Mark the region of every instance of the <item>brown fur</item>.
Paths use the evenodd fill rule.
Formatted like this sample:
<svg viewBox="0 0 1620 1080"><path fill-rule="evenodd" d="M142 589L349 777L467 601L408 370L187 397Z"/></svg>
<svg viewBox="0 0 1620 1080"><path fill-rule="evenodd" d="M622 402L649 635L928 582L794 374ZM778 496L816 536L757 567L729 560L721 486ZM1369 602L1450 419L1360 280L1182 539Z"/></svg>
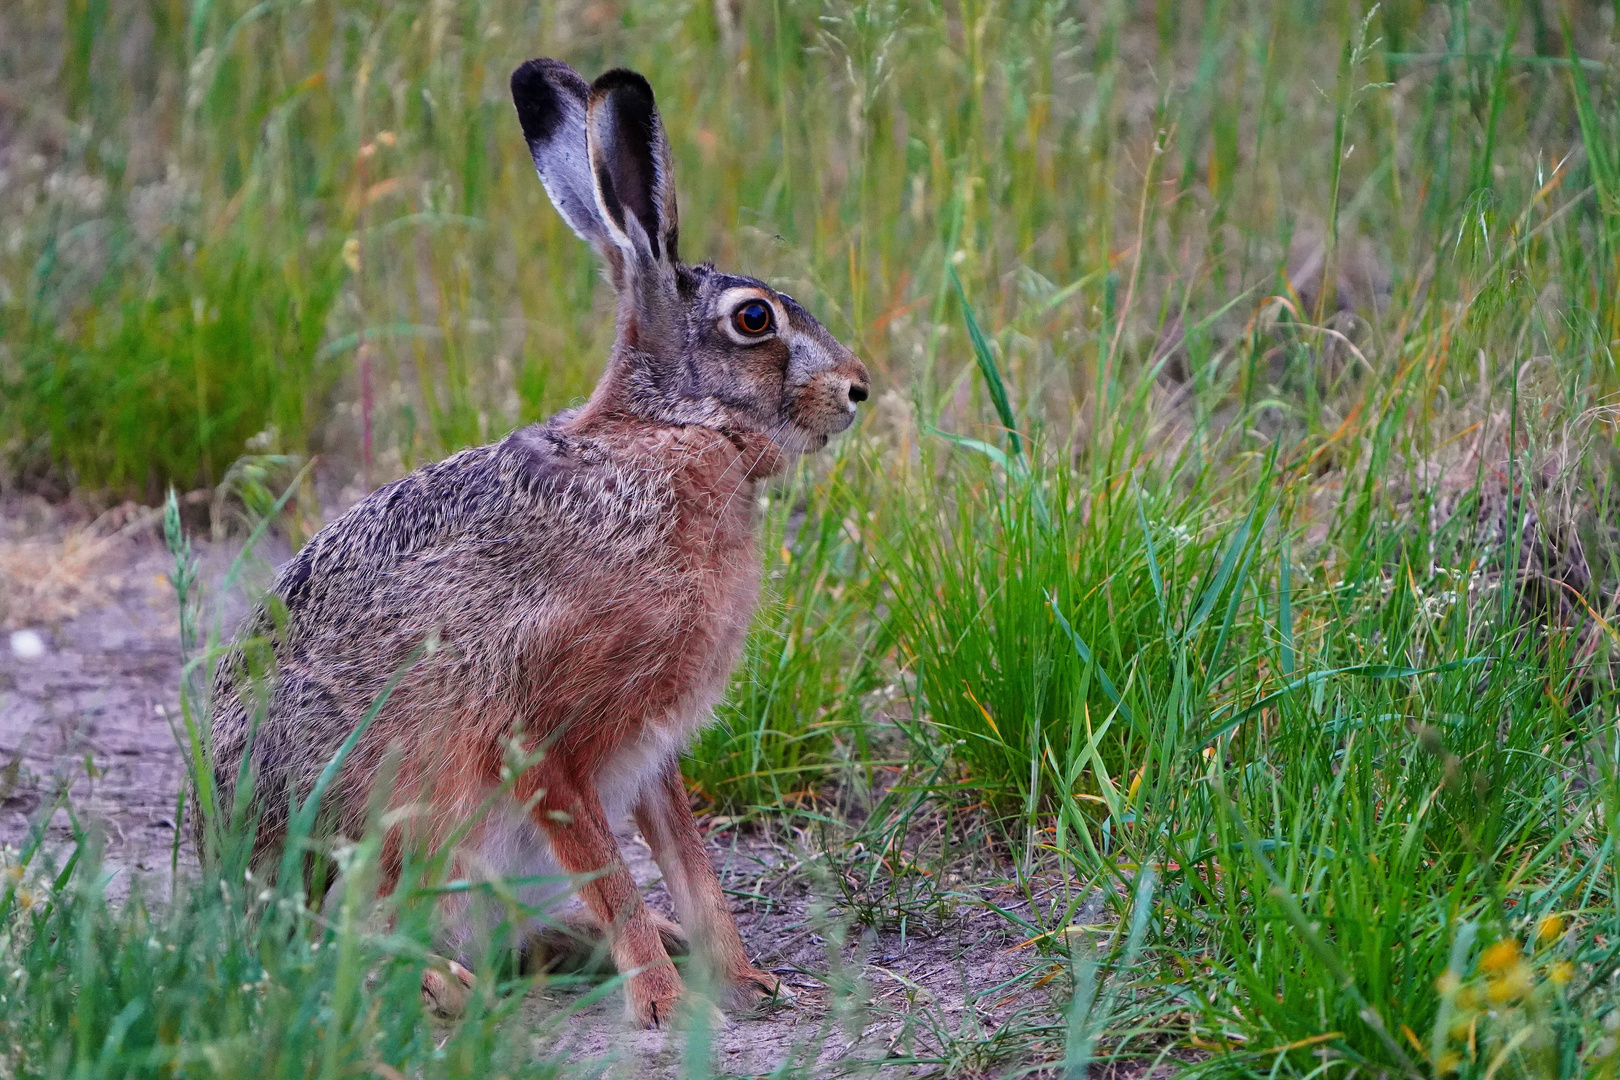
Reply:
<svg viewBox="0 0 1620 1080"><path fill-rule="evenodd" d="M756 280L677 263L668 149L644 79L612 71L592 87L556 61L530 61L513 76L514 97L542 178L563 216L601 251L620 292L619 341L588 405L427 467L374 493L314 537L286 567L216 674L213 737L216 778L227 804L241 763L248 760L260 825L256 862L273 866L285 838L289 795L307 799L317 775L397 672L402 678L347 760L322 807L332 830L356 838L377 801L393 814L383 853L383 892L393 889L406 850L440 851L471 824L451 855L454 875L529 873L547 862L587 880L579 890L628 981L629 1008L641 1023L665 1023L683 991L658 923L643 903L615 847L611 814L630 811L653 849L702 968L740 1006L779 992L778 980L750 964L687 804L676 757L726 689L759 595L755 486L847 425L867 390L866 369L795 302ZM774 329L757 340L734 327L733 313L750 300L770 305ZM474 932L472 901L452 898L443 906L449 941L465 943ZM251 658L268 648L269 677L250 678ZM373 791L377 776L393 771L392 790ZM586 220L582 190L594 192L594 218ZM537 757L514 778L504 770ZM442 1000L442 972L429 990ZM493 796L498 810L476 818Z"/></svg>

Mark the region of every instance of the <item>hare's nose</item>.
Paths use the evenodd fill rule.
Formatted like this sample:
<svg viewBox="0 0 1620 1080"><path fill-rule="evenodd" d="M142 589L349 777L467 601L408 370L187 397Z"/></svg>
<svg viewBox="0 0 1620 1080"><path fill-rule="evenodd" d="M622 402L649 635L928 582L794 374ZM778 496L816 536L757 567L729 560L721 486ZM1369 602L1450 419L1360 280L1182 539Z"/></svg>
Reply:
<svg viewBox="0 0 1620 1080"><path fill-rule="evenodd" d="M859 403L868 399L868 389L866 385L851 382L848 392L848 396L851 403Z"/></svg>

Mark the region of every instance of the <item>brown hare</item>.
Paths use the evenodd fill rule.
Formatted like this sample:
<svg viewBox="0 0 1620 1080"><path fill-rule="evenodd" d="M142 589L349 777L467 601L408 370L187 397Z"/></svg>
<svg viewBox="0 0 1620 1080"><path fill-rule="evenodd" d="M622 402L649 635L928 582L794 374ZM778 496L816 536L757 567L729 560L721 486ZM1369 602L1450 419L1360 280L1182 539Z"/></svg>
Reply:
<svg viewBox="0 0 1620 1080"><path fill-rule="evenodd" d="M580 896L627 980L629 1013L644 1026L667 1023L684 990L663 939L689 935L696 960L733 1007L744 1008L784 992L776 978L751 964L690 811L676 758L716 704L739 657L760 589L755 486L849 426L869 387L866 367L793 299L758 280L679 262L672 159L650 86L639 73L614 69L590 84L558 60L535 59L515 70L510 85L522 129L546 192L564 220L600 254L618 297L617 337L604 373L586 405L431 465L374 492L317 534L284 568L238 640L267 642L274 659L269 679L250 679L241 643L215 672L212 742L217 782L226 806L246 756L259 823L255 865L272 866L287 835L289 797L302 798L396 673L405 672L325 793L321 818L335 834L359 837L374 799L385 814L381 893L394 889L405 850L445 851L455 876L578 875ZM610 827L631 814L658 862L680 918L679 931L647 910L625 866ZM459 893L440 912L452 954L477 933L478 904ZM535 760L499 794L514 755ZM372 791L380 774L393 775L389 791Z"/></svg>

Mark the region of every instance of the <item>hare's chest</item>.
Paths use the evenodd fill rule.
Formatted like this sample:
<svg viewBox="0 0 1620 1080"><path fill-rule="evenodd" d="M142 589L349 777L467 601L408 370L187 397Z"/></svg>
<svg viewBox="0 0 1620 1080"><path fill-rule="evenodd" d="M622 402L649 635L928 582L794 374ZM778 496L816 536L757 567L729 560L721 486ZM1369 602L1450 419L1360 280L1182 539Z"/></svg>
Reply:
<svg viewBox="0 0 1620 1080"><path fill-rule="evenodd" d="M664 615L643 624L637 640L620 653L627 666L638 665L647 675L629 713L636 718L625 731L625 738L606 756L596 776L597 790L611 818L627 811L659 771L680 754L701 727L711 719L742 653L760 589L760 574L751 542L744 551L711 548L701 565L689 560L675 572L652 576L642 583L649 591L650 606Z"/></svg>
<svg viewBox="0 0 1620 1080"><path fill-rule="evenodd" d="M677 679L681 692L670 719L688 734L702 724L722 696L742 652L760 594L761 572L751 526L734 524L704 538L704 545L687 544L681 553L683 606L688 615L675 638L667 642L668 656L678 672Z"/></svg>
<svg viewBox="0 0 1620 1080"><path fill-rule="evenodd" d="M726 465L737 453L724 439L680 431L668 438L686 440L643 457L644 469L630 459L614 474L614 505L592 536L578 536L577 545L612 551L612 559L555 558L552 566L568 563L574 576L560 580L555 616L535 621L529 667L554 688L559 719L566 710L561 699L578 704L576 710L617 718L619 737L608 742L629 751L652 737L683 743L705 722L720 699L742 651L761 588L752 482L739 483L737 470Z"/></svg>

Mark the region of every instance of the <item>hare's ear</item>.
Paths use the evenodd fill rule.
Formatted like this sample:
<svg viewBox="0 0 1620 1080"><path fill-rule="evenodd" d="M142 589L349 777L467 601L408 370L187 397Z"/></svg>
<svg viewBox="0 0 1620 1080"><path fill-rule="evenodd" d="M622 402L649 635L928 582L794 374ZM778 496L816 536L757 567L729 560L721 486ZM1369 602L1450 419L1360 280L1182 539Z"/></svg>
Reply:
<svg viewBox="0 0 1620 1080"><path fill-rule="evenodd" d="M601 75L591 87L587 122L589 155L599 213L629 262L644 270L670 270L677 262L678 218L670 151L650 85L639 73L618 68Z"/></svg>
<svg viewBox="0 0 1620 1080"><path fill-rule="evenodd" d="M554 206L575 233L595 246L610 262L618 263L619 244L600 216L590 164L586 125L591 87L569 65L549 58L529 59L512 73L510 83L512 96L528 147L542 182Z"/></svg>

